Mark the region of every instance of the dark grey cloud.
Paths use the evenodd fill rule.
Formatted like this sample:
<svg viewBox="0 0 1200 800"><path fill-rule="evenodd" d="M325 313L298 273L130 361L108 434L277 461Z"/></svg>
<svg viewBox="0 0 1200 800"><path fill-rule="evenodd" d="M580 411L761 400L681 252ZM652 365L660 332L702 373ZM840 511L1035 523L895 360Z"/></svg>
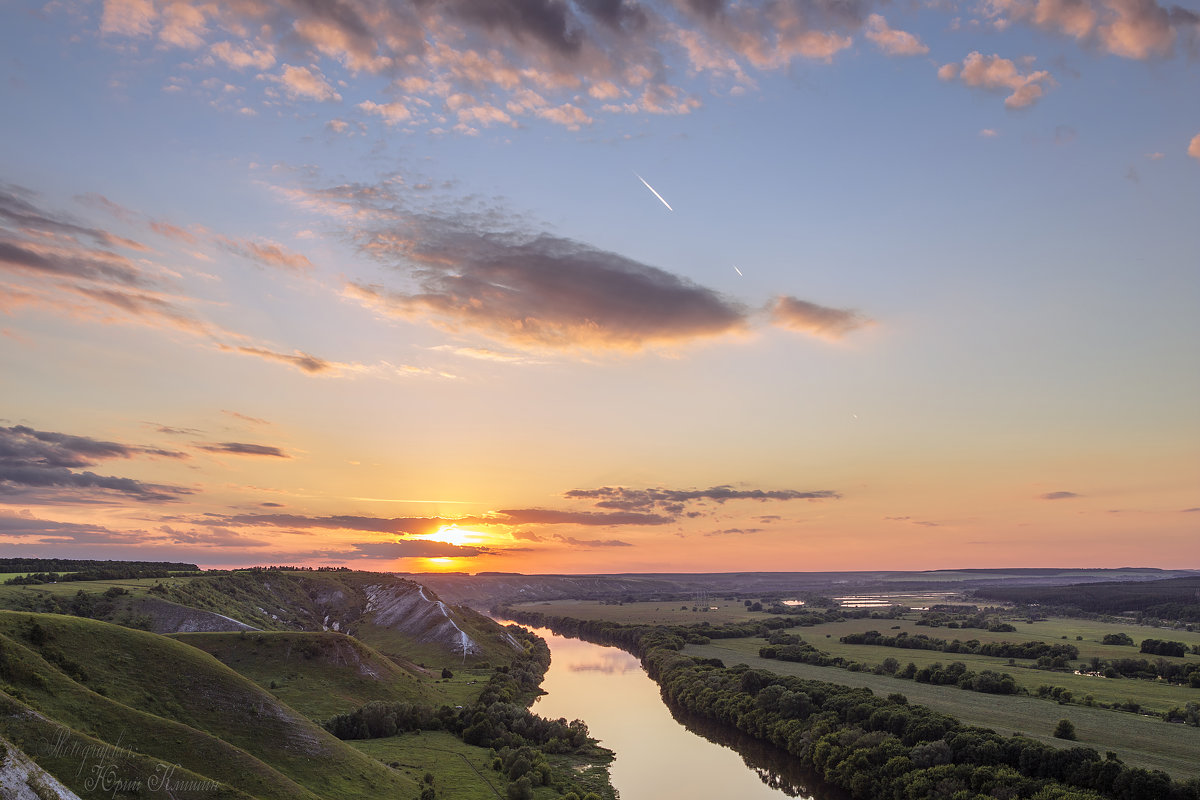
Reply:
<svg viewBox="0 0 1200 800"><path fill-rule="evenodd" d="M100 475L90 471L77 471L101 461L145 455L175 459L186 458L186 454L176 451L131 445L57 432L41 431L20 425L0 428L0 496L23 497L26 489L43 490L63 490L62 502L72 502L71 494L79 490L115 492L128 498L146 502L161 502L173 500L192 491L182 487L151 484L128 478ZM77 499L86 501L93 498L85 496Z"/></svg>
<svg viewBox="0 0 1200 800"><path fill-rule="evenodd" d="M615 539L604 540L594 539L582 539L570 536L565 536L556 534L552 537L558 541L576 546L588 548L601 547L630 547L634 545L624 541Z"/></svg>
<svg viewBox="0 0 1200 800"><path fill-rule="evenodd" d="M363 558L431 558L444 557L467 558L492 553L488 548L455 545L447 543L423 540L403 540L392 542L357 543L353 545L355 556Z"/></svg>
<svg viewBox="0 0 1200 800"><path fill-rule="evenodd" d="M626 487L603 487L592 489L577 489L566 492L564 496L571 499L593 500L595 507L628 511L647 511L658 509L675 516L682 514L688 503L708 500L719 504L734 500L776 501L840 499L841 495L833 490L805 491L791 490L736 489L729 486L718 486L705 489L692 489L684 490L659 488L643 489L634 489Z"/></svg>
<svg viewBox="0 0 1200 800"><path fill-rule="evenodd" d="M1193 513L1200 512L1200 507L1193 507L1191 508L1183 509L1180 513Z"/></svg>
<svg viewBox="0 0 1200 800"><path fill-rule="evenodd" d="M209 526L205 528L182 530L163 525L160 530L169 537L172 542L182 545L193 545L205 547L249 547L253 548L271 546L271 542L253 538L221 526Z"/></svg>
<svg viewBox="0 0 1200 800"><path fill-rule="evenodd" d="M1069 491L1055 491L1039 495L1039 499L1048 500L1054 500L1069 499L1081 497L1079 494Z"/></svg>
<svg viewBox="0 0 1200 800"><path fill-rule="evenodd" d="M579 7L585 12L611 29L618 30L642 30L648 23L650 18L646 10L638 4L624 0L577 0Z"/></svg>
<svg viewBox="0 0 1200 800"><path fill-rule="evenodd" d="M500 521L506 524L570 524L586 526L644 525L661 525L673 522L673 517L656 514L625 512L597 512L544 509L509 509L498 512L503 517Z"/></svg>
<svg viewBox="0 0 1200 800"><path fill-rule="evenodd" d="M550 51L563 55L573 55L581 49L583 35L569 5L558 0L450 0L442 5L455 17L489 31L503 30L522 43L533 41L546 46Z"/></svg>
<svg viewBox="0 0 1200 800"><path fill-rule="evenodd" d="M711 531L704 534L705 536L736 535L746 535L761 532L763 528L731 528L727 529Z"/></svg>
<svg viewBox="0 0 1200 800"><path fill-rule="evenodd" d="M73 543L92 544L115 543L133 543L145 537L141 532L117 532L102 526L62 522L40 519L27 514L0 511L0 540L13 539L43 543Z"/></svg>
<svg viewBox="0 0 1200 800"><path fill-rule="evenodd" d="M336 515L321 517L277 513L273 514L251 514L235 515L223 518L226 525L266 526L297 529L328 529L364 531L402 535L419 535L433 533L448 524L476 525L494 523L494 520L473 517L459 518L425 517L385 518L350 515Z"/></svg>
<svg viewBox="0 0 1200 800"><path fill-rule="evenodd" d="M787 329L828 338L840 338L846 334L871 324L870 320L864 317L854 310L830 308L789 296L780 296L774 301L769 310L772 322L776 325Z"/></svg>
<svg viewBox="0 0 1200 800"><path fill-rule="evenodd" d="M274 457L287 459L292 457L276 446L237 442L221 442L223 443L198 444L196 448L209 452L221 454Z"/></svg>
<svg viewBox="0 0 1200 800"><path fill-rule="evenodd" d="M470 329L511 343L555 349L636 350L652 345L677 343L739 331L747 326L746 311L737 303L675 274L591 246L549 234L490 231L469 219L449 220L426 217L409 230L379 232L367 246L374 255L403 267L411 267L419 289L410 293L376 285L352 284L349 288L359 299L387 313L404 318L431 318L452 329Z"/></svg>

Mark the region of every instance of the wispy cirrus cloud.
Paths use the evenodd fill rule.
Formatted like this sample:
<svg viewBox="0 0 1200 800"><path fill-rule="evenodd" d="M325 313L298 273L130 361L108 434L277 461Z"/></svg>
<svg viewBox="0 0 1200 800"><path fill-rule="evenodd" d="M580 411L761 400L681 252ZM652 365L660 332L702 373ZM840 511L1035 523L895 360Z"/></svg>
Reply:
<svg viewBox="0 0 1200 800"><path fill-rule="evenodd" d="M1053 500L1074 499L1083 496L1071 491L1055 491L1053 492L1045 493L1038 496L1038 499L1047 500Z"/></svg>

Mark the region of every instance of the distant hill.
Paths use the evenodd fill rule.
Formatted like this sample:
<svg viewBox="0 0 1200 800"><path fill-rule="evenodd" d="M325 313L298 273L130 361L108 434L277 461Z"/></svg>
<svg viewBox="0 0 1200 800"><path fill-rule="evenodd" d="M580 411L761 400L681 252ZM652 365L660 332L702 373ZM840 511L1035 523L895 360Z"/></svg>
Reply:
<svg viewBox="0 0 1200 800"><path fill-rule="evenodd" d="M625 599L647 600L690 599L700 594L746 597L811 593L837 595L872 592L929 591L963 591L982 586L1054 586L1092 581L1149 580L1198 575L1194 571L1147 568L1091 569L1064 568L1001 568L917 571L687 573L606 574L586 575L523 575L485 572L474 576L459 574L424 574L407 576L433 589L447 601L485 609L497 603L568 599L610 600Z"/></svg>
<svg viewBox="0 0 1200 800"><path fill-rule="evenodd" d="M1010 603L1059 607L1090 613L1111 614L1135 613L1146 616L1189 622L1200 622L1200 575L1151 581L1129 582L1118 581L1053 587L991 587L976 589L976 597Z"/></svg>

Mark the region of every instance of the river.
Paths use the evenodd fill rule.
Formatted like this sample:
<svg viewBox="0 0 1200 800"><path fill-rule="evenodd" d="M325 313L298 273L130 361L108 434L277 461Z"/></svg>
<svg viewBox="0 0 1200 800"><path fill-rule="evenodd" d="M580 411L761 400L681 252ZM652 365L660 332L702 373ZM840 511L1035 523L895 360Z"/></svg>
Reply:
<svg viewBox="0 0 1200 800"><path fill-rule="evenodd" d="M536 700L531 710L546 718L584 719L592 736L617 754L609 772L622 800L661 800L665 798L687 798L691 800L782 800L786 797L812 798L803 775L797 774L785 753L706 721L675 716L664 703L657 685L649 678L637 658L619 649L563 637L541 628L531 628L549 644L552 660L541 687L547 693Z"/></svg>

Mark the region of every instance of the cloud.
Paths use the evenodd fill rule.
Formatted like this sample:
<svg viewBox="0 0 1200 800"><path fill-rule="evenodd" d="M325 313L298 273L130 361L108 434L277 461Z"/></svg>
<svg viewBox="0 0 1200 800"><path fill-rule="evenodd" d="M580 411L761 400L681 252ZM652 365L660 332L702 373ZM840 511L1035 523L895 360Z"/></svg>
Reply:
<svg viewBox="0 0 1200 800"><path fill-rule="evenodd" d="M394 102L380 104L369 100L359 103L357 107L369 114L380 116L390 125L396 125L410 120L413 116L411 111L404 103Z"/></svg>
<svg viewBox="0 0 1200 800"><path fill-rule="evenodd" d="M1014 61L995 55L985 56L976 51L970 53L961 64L949 63L939 68L938 77L949 82L959 78L966 86L992 91L1009 91L1009 95L1005 100L1006 107L1014 109L1027 107L1038 101L1044 93L1044 88L1057 85L1049 72L1043 70L1022 74Z"/></svg>
<svg viewBox="0 0 1200 800"><path fill-rule="evenodd" d="M255 356L268 360L285 363L295 367L306 373L313 374L325 373L335 371L340 366L302 351L297 350L290 354L282 353L260 346L240 345L234 346L220 345L219 349Z"/></svg>
<svg viewBox="0 0 1200 800"><path fill-rule="evenodd" d="M285 353L202 319L185 306L191 301L166 275L178 275L174 270L141 257L137 262L106 247L147 250L142 244L78 222L69 215L40 209L32 192L12 185L0 184L0 278L8 276L12 283L0 283L0 309L21 305L40 306L72 319L92 322L136 324L182 333L218 350L255 356L290 365L308 374L347 374L369 369L360 365L329 362L302 351ZM237 240L213 234L212 241L263 264L295 271L312 267L307 258L272 242ZM87 206L100 209L128 223L141 224L179 240L194 241L195 235L177 226L143 216L99 195L85 194L77 198Z"/></svg>
<svg viewBox="0 0 1200 800"><path fill-rule="evenodd" d="M454 524L469 525L486 524L490 521L477 518L413 517L403 518L385 518L348 515L335 515L323 517L313 517L289 514L244 514L223 518L222 522L229 525L264 526L297 529L324 529L347 530L410 535L422 535L436 532L446 525Z"/></svg>
<svg viewBox="0 0 1200 800"><path fill-rule="evenodd" d="M276 446L234 442L198 444L197 448L208 452L233 455L260 456L283 458L292 458Z"/></svg>
<svg viewBox="0 0 1200 800"><path fill-rule="evenodd" d="M358 283L349 284L346 294L383 313L407 319L429 318L452 330L468 329L511 344L537 348L634 351L653 346L676 344L743 331L748 321L744 310L736 303L672 273L579 242L547 234L515 233L481 229L465 218L456 220L425 217L409 227L373 233L365 246L376 256L399 266L411 266L419 289L409 292Z"/></svg>
<svg viewBox="0 0 1200 800"><path fill-rule="evenodd" d="M145 537L141 532L119 532L97 525L62 522L40 519L27 512L14 512L0 508L0 540L9 539L29 540L40 543L133 543Z"/></svg>
<svg viewBox="0 0 1200 800"><path fill-rule="evenodd" d="M382 558L386 559L403 558L437 558L441 557L470 558L492 553L488 548L458 545L424 540L403 540L390 542L354 543L352 555L363 558Z"/></svg>
<svg viewBox="0 0 1200 800"><path fill-rule="evenodd" d="M159 529L166 534L171 542L181 545L194 545L206 547L262 547L271 546L271 542L247 536L220 526L211 526L201 529L178 530L167 526L163 526Z"/></svg>
<svg viewBox="0 0 1200 800"><path fill-rule="evenodd" d="M1191 139L1187 152L1188 155L1199 160L1200 160L1200 132L1196 136Z"/></svg>
<svg viewBox="0 0 1200 800"><path fill-rule="evenodd" d="M810 491L788 490L738 489L727 486L684 490L659 488L639 489L606 486L594 489L574 489L563 494L566 498L593 500L596 507L626 511L644 511L661 510L676 517L683 512L687 504L708 500L721 504L734 500L778 501L839 499L841 494L828 490Z"/></svg>
<svg viewBox="0 0 1200 800"><path fill-rule="evenodd" d="M281 75L269 76L269 79L281 85L291 99L302 99L323 102L329 101L340 102L341 96L326 79L320 71L314 68L284 64Z"/></svg>
<svg viewBox="0 0 1200 800"><path fill-rule="evenodd" d="M225 409L221 409L221 413L239 421L246 422L256 425L271 425L270 421L268 420Z"/></svg>
<svg viewBox="0 0 1200 800"><path fill-rule="evenodd" d="M731 528L706 532L704 535L708 537L714 536L731 535L746 535L761 532L763 528Z"/></svg>
<svg viewBox="0 0 1200 800"><path fill-rule="evenodd" d="M177 459L187 458L186 454L175 451L129 445L62 433L41 431L24 426L0 427L0 496L21 496L25 489L43 490L52 489L64 502L81 501L86 502L94 499L91 490L113 493L141 502L169 502L192 492L186 488L145 483L133 479L101 475L88 471L75 471L103 461L144 455Z"/></svg>
<svg viewBox="0 0 1200 800"><path fill-rule="evenodd" d="M543 509L508 509L497 512L502 516L504 524L571 524L585 526L644 525L662 525L675 521L672 517L657 514L624 512L597 512Z"/></svg>
<svg viewBox="0 0 1200 800"><path fill-rule="evenodd" d="M239 240L216 235L215 240L228 250L265 266L300 272L311 270L313 266L306 256L290 251L279 243L268 241Z"/></svg>
<svg viewBox="0 0 1200 800"><path fill-rule="evenodd" d="M996 130L992 129L982 129L979 133L980 136L986 138L994 138L999 136L999 134Z"/></svg>
<svg viewBox="0 0 1200 800"><path fill-rule="evenodd" d="M773 323L780 327L829 339L837 339L857 329L870 325L872 321L852 310L830 308L789 296L779 296L770 309L770 315Z"/></svg>
<svg viewBox="0 0 1200 800"><path fill-rule="evenodd" d="M1038 499L1049 500L1071 499L1081 497L1079 494L1069 491L1056 491L1043 494L1038 496Z"/></svg>
<svg viewBox="0 0 1200 800"><path fill-rule="evenodd" d="M553 538L558 541L575 546L587 548L600 547L629 547L634 545L624 541L613 539L606 540L590 539L581 539L574 537L555 534Z"/></svg>
<svg viewBox="0 0 1200 800"><path fill-rule="evenodd" d="M928 54L929 49L920 39L911 33L890 28L885 18L878 14L871 14L867 19L865 31L865 36L875 44L879 50L887 55L898 56L911 56Z"/></svg>
<svg viewBox="0 0 1200 800"><path fill-rule="evenodd" d="M1129 59L1167 58L1173 55L1176 43L1181 40L1192 49L1200 26L1200 13L1178 6L1162 7L1154 0L985 0L985 13L997 27L1003 28L1011 20L1026 22L1038 28L1065 35L1109 54Z"/></svg>

